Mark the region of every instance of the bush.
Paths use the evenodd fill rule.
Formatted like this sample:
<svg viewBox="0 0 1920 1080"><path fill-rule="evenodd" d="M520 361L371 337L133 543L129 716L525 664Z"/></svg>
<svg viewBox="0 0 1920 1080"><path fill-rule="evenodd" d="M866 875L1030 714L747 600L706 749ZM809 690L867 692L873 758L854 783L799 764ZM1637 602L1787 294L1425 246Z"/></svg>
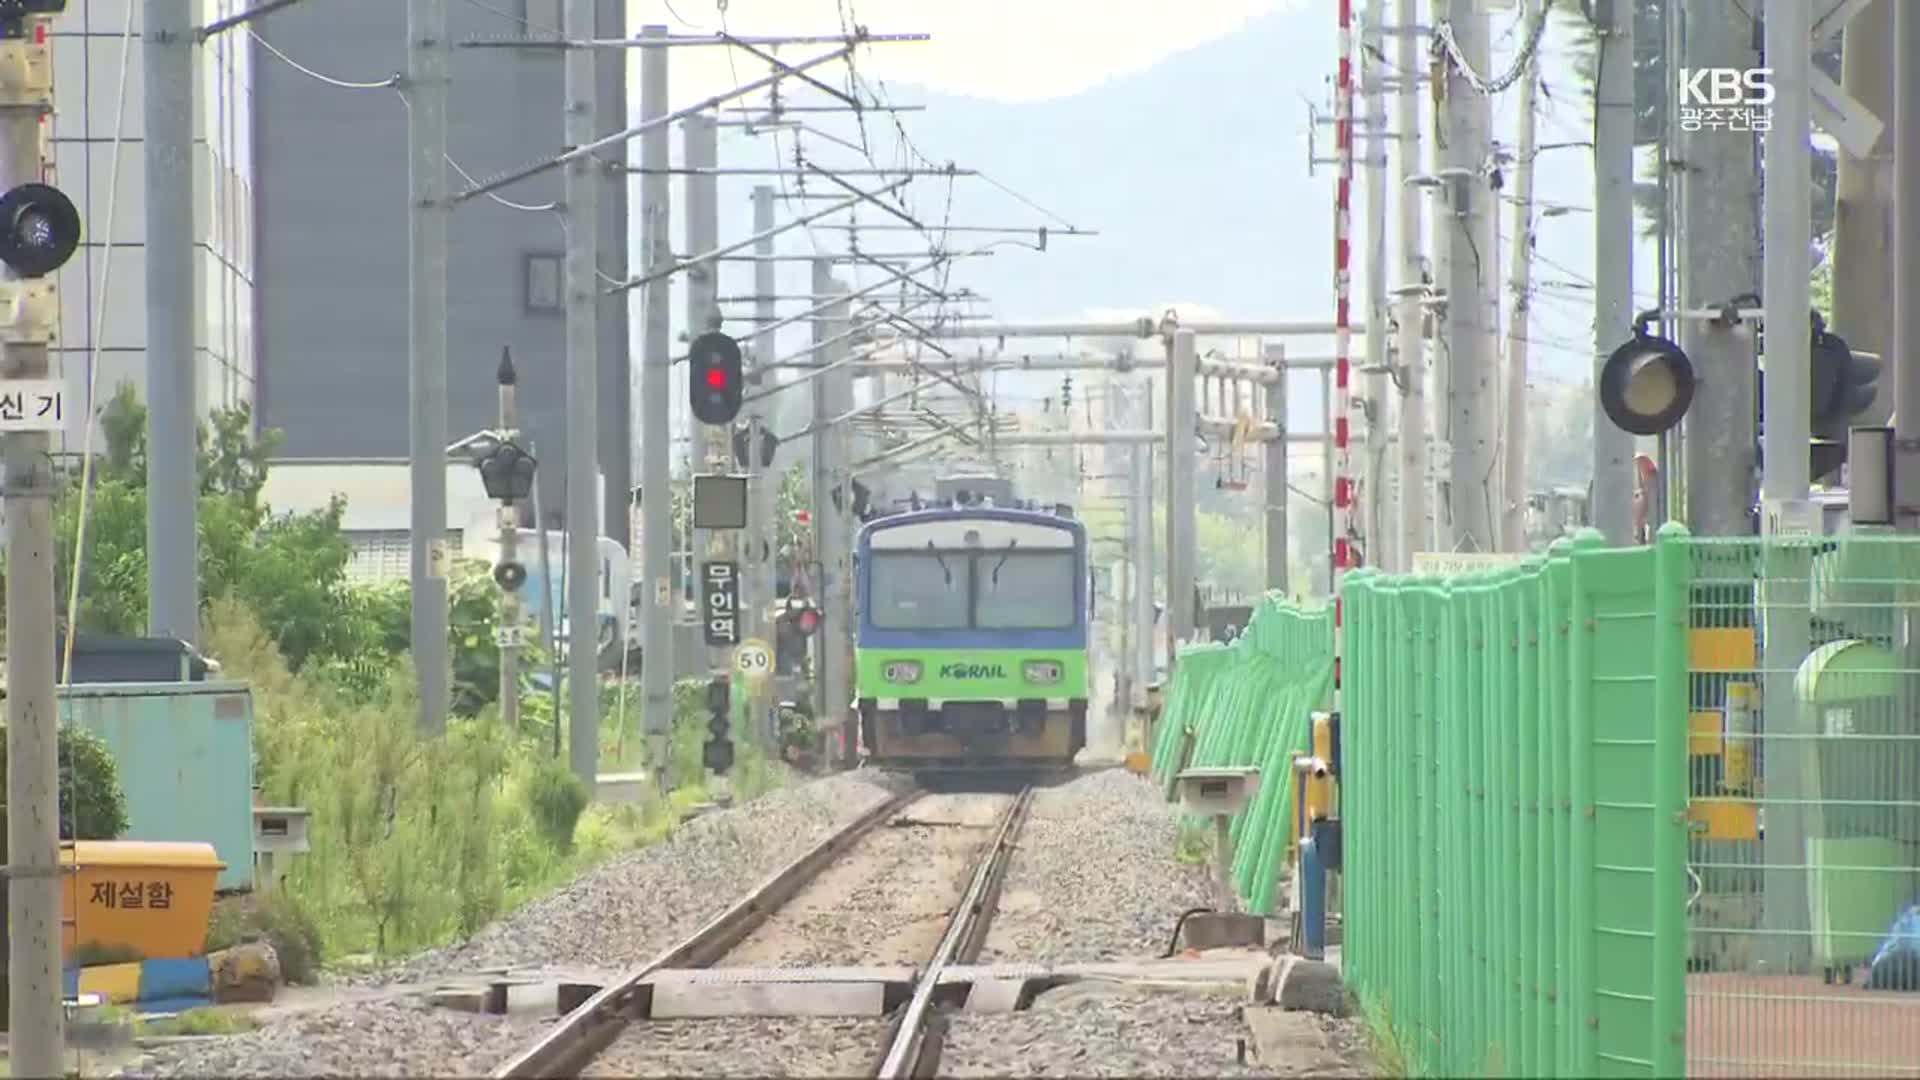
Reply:
<svg viewBox="0 0 1920 1080"><path fill-rule="evenodd" d="M571 852L573 845L575 827L590 800L586 786L561 762L549 758L541 761L533 768L526 789L528 807L543 838L561 852Z"/></svg>
<svg viewBox="0 0 1920 1080"><path fill-rule="evenodd" d="M286 983L308 985L315 982L324 953L320 929L312 914L295 895L285 892L260 894L237 903L215 905L205 948L210 953L254 942L265 942L273 947Z"/></svg>
<svg viewBox="0 0 1920 1080"><path fill-rule="evenodd" d="M59 765L59 834L62 839L109 840L117 837L127 829L126 803L116 764L105 741L96 734L68 723L59 727L57 746ZM5 776L6 756L4 725L0 725L0 778ZM0 820L4 820L5 790L0 784ZM4 832L0 829L0 848L4 848Z"/></svg>

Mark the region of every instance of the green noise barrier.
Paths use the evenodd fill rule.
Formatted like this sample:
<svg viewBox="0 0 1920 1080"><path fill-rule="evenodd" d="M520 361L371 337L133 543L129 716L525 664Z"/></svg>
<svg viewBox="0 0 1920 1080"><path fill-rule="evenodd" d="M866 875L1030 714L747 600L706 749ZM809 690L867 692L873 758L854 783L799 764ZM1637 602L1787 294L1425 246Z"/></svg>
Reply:
<svg viewBox="0 0 1920 1080"><path fill-rule="evenodd" d="M1311 712L1329 707L1332 688L1332 621L1330 609L1301 610L1273 592L1261 600L1247 628L1231 643L1192 646L1181 650L1152 746L1152 773L1164 787L1181 767L1259 766L1261 773L1260 789L1231 825L1235 856L1232 879L1249 912L1272 915L1279 874L1287 854L1292 812L1292 758L1309 741ZM1193 738L1191 754L1184 763L1180 760L1189 730Z"/></svg>

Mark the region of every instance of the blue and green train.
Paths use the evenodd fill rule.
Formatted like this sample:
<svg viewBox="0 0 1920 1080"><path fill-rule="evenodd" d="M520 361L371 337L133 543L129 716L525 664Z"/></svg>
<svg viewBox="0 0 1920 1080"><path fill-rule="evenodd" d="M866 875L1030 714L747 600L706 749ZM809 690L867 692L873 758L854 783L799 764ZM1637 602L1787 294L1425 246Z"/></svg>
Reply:
<svg viewBox="0 0 1920 1080"><path fill-rule="evenodd" d="M860 529L855 551L858 606L854 669L861 742L869 764L923 775L983 771L1006 773L1068 766L1085 743L1088 696L1090 596L1086 529L1061 508L1051 511L986 505L914 510L877 518Z"/></svg>

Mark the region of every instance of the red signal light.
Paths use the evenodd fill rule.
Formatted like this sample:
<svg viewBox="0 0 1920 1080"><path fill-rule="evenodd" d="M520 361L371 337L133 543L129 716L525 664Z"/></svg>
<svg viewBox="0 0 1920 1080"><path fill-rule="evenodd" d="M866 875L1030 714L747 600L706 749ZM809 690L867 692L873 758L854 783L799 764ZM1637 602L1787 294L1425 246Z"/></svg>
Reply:
<svg viewBox="0 0 1920 1080"><path fill-rule="evenodd" d="M716 389L724 389L727 384L726 372L718 368L709 368L706 372L706 382L709 388Z"/></svg>
<svg viewBox="0 0 1920 1080"><path fill-rule="evenodd" d="M820 618L818 612L812 609L808 609L801 612L798 617L798 625L802 632L810 634L817 628Z"/></svg>

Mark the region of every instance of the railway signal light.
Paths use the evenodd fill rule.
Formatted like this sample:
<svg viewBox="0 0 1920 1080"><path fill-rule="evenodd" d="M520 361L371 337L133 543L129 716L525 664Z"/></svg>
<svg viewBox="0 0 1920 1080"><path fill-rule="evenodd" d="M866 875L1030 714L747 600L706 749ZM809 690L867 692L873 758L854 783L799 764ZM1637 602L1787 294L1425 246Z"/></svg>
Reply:
<svg viewBox="0 0 1920 1080"><path fill-rule="evenodd" d="M689 381L690 405L695 418L704 425L725 426L733 422L743 404L744 377L742 352L737 341L725 333L713 331L701 335L692 342L689 354L690 377Z"/></svg>
<svg viewBox="0 0 1920 1080"><path fill-rule="evenodd" d="M1598 389L1602 409L1615 425L1635 436L1660 435L1678 424L1691 404L1695 388L1695 373L1688 356L1675 342L1648 332L1649 312L1636 321L1631 338L1611 353L1602 368Z"/></svg>
<svg viewBox="0 0 1920 1080"><path fill-rule="evenodd" d="M22 278L39 278L58 270L72 257L80 242L81 222L79 212L69 198L57 188L41 183L25 183L0 195L0 260Z"/></svg>
<svg viewBox="0 0 1920 1080"><path fill-rule="evenodd" d="M809 601L801 598L789 597L787 604L787 617L792 626L804 637L811 637L817 630L821 621L819 609Z"/></svg>
<svg viewBox="0 0 1920 1080"><path fill-rule="evenodd" d="M702 747L702 759L705 767L719 774L727 773L734 761L734 748L730 736L730 717L731 705L730 682L727 676L715 676L709 683L707 689L707 703L709 714L708 729L711 736Z"/></svg>

